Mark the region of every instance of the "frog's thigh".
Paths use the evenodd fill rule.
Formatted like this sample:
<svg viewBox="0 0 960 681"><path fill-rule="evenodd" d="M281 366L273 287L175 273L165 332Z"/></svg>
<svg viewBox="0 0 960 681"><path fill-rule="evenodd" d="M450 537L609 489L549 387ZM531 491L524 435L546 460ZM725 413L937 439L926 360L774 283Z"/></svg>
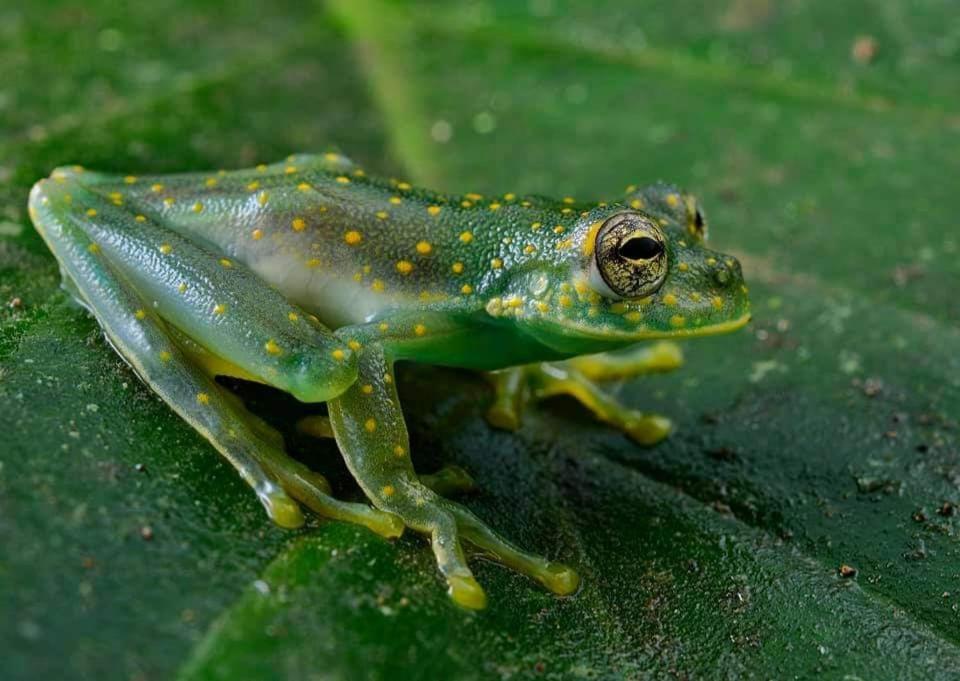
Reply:
<svg viewBox="0 0 960 681"><path fill-rule="evenodd" d="M557 395L565 394L573 397L590 410L598 419L621 429L637 442L644 445L653 445L665 438L670 433L672 426L670 420L662 416L643 413L626 407L611 395L571 367L546 363L528 367L531 384L531 391L535 399L543 399Z"/></svg>
<svg viewBox="0 0 960 681"><path fill-rule="evenodd" d="M639 345L627 350L576 357L556 364L573 368L586 378L595 381L601 381L628 378L646 374L672 371L683 365L682 349L676 344L668 341L659 341L648 345Z"/></svg>
<svg viewBox="0 0 960 681"><path fill-rule="evenodd" d="M576 587L576 574L568 568L522 552L499 537L463 507L442 498L419 480L410 461L408 437L394 384L391 365L378 343L365 345L360 355L358 383L329 403L331 423L339 446L349 469L374 505L398 516L412 529L429 535L438 566L448 583L450 595L458 604L472 608L483 608L486 596L469 569L461 545L461 538L467 539L507 564L536 579L558 593L568 593Z"/></svg>
<svg viewBox="0 0 960 681"><path fill-rule="evenodd" d="M89 215L84 205L77 211L59 201L67 191L43 182L31 194L31 213L37 226L60 263L66 276L98 320L116 349L149 386L175 411L214 445L254 489L272 519L281 526L298 527L304 520L291 495L323 515L363 523L382 533L395 536L401 529L395 518L362 504L346 504L329 497L326 481L284 454L280 436L245 411L234 396L222 388L191 359L191 352L185 352L164 320L145 302L141 292L119 274L117 265L85 229L96 215Z"/></svg>

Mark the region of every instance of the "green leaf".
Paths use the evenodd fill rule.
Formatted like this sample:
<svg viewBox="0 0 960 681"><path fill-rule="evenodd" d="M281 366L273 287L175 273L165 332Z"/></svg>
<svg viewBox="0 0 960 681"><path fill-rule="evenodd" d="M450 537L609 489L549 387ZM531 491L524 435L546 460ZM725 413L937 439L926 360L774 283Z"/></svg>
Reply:
<svg viewBox="0 0 960 681"><path fill-rule="evenodd" d="M0 303L0 637L5 678L114 679L425 678L955 678L960 660L960 436L960 239L953 207L960 146L959 21L945 2L772 3L760 1L642 3L549 1L270 3L152 2L119 14L103 0L3 9L0 73L9 85L0 96ZM706 205L716 246L742 258L756 318L742 334L687 343L687 366L674 374L613 386L627 403L674 417L679 431L656 449L640 449L562 400L533 410L519 434L492 431L482 418L490 390L473 374L408 366L399 375L418 467L425 472L452 461L470 470L482 491L464 501L494 527L524 546L578 566L585 580L580 594L560 600L500 566L477 562L491 605L478 615L458 610L446 597L424 542L414 535L391 543L355 527L317 522L294 534L274 528L230 468L136 379L103 340L94 321L59 291L56 266L24 214L28 186L60 163L142 172L247 165L333 144L377 172L452 191L523 192L616 199L624 185L666 179L696 190ZM328 474L339 494L358 494L331 443L306 441L290 428L302 407L271 392L244 389L249 403L285 432L291 453ZM856 567L856 577L840 577L840 565Z"/></svg>

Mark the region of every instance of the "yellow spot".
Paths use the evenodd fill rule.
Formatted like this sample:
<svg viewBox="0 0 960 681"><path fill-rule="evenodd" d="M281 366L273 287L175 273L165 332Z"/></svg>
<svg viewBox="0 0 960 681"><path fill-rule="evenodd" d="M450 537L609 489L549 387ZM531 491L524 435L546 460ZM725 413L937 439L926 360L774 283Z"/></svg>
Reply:
<svg viewBox="0 0 960 681"><path fill-rule="evenodd" d="M381 210L382 211L377 211L375 214L377 218L381 220L385 220L388 218L389 214L385 211Z"/></svg>
<svg viewBox="0 0 960 681"><path fill-rule="evenodd" d="M562 307L570 307L572 304L572 300L570 296L565 294L563 294L558 297L558 301Z"/></svg>
<svg viewBox="0 0 960 681"><path fill-rule="evenodd" d="M261 240L264 234L262 230L258 228L252 231L251 236L253 240Z"/></svg>
<svg viewBox="0 0 960 681"><path fill-rule="evenodd" d="M347 184L351 182L350 178L346 176L342 175L336 177L336 182L340 183L341 184Z"/></svg>
<svg viewBox="0 0 960 681"><path fill-rule="evenodd" d="M528 244L524 246L523 252L528 255L534 253L536 250L536 246L532 244Z"/></svg>
<svg viewBox="0 0 960 681"><path fill-rule="evenodd" d="M426 334L427 330L426 326L422 324L417 324L414 328L414 332L416 336L422 336Z"/></svg>
<svg viewBox="0 0 960 681"><path fill-rule="evenodd" d="M164 187L164 185L160 183L156 183L152 185L151 186L151 191L155 193L159 193L163 191Z"/></svg>
<svg viewBox="0 0 960 681"><path fill-rule="evenodd" d="M621 302L617 302L610 305L610 311L615 314L622 314L627 311L625 304Z"/></svg>
<svg viewBox="0 0 960 681"><path fill-rule="evenodd" d="M461 288L461 292L466 295L471 294L473 291L473 287L469 284L464 284Z"/></svg>
<svg viewBox="0 0 960 681"><path fill-rule="evenodd" d="M95 209L91 208L86 211L86 215L92 217L96 216L97 215L97 211Z"/></svg>
<svg viewBox="0 0 960 681"><path fill-rule="evenodd" d="M132 184L136 183L138 178L137 177L132 175L127 175L129 176L124 177L124 182L127 184Z"/></svg>
<svg viewBox="0 0 960 681"><path fill-rule="evenodd" d="M582 250L585 256L590 256L594 253L596 238L597 234L603 223L603 221L597 221L592 223L589 229L582 246Z"/></svg>
<svg viewBox="0 0 960 681"><path fill-rule="evenodd" d="M196 396L197 402L204 405L209 404L210 399L208 394L204 392L199 392Z"/></svg>
<svg viewBox="0 0 960 681"><path fill-rule="evenodd" d="M380 293L385 290L385 286L383 281L379 279L374 279L372 283L370 288L375 292Z"/></svg>
<svg viewBox="0 0 960 681"><path fill-rule="evenodd" d="M162 254L166 255L172 253L172 246L166 243L160 244L159 250Z"/></svg>
<svg viewBox="0 0 960 681"><path fill-rule="evenodd" d="M401 197L397 196L391 196L389 200L390 204L396 205L400 204L402 201Z"/></svg>
<svg viewBox="0 0 960 681"><path fill-rule="evenodd" d="M178 292L182 294L186 292L188 287L186 283L182 282L178 285Z"/></svg>
<svg viewBox="0 0 960 681"><path fill-rule="evenodd" d="M227 268L231 268L233 265L232 261L226 258L221 258L220 260L219 258L219 263L222 267Z"/></svg>
<svg viewBox="0 0 960 681"><path fill-rule="evenodd" d="M507 201L511 201L515 200L516 196L516 194L511 192L504 195L504 199Z"/></svg>
<svg viewBox="0 0 960 681"><path fill-rule="evenodd" d="M565 250L570 248L573 244L573 239L569 238L558 242L554 247L559 250Z"/></svg>
<svg viewBox="0 0 960 681"><path fill-rule="evenodd" d="M385 373L383 377L383 380L385 384L390 384L393 382L393 378L391 374L389 373Z"/></svg>
<svg viewBox="0 0 960 681"><path fill-rule="evenodd" d="M575 199L571 197L567 196L562 199L563 203L567 204L571 204L575 203Z"/></svg>
<svg viewBox="0 0 960 681"><path fill-rule="evenodd" d="M689 270L689 267L687 263L680 263L678 266L678 270L682 272L685 272Z"/></svg>
<svg viewBox="0 0 960 681"><path fill-rule="evenodd" d="M256 170L259 172L266 172L267 168L266 164L261 163L256 166Z"/></svg>
<svg viewBox="0 0 960 681"><path fill-rule="evenodd" d="M361 387L361 390L363 393L368 395L373 393L373 386L370 384L366 384Z"/></svg>
<svg viewBox="0 0 960 681"><path fill-rule="evenodd" d="M672 193L666 196L666 200L667 204L671 207L676 207L679 203L679 198L676 194Z"/></svg>
<svg viewBox="0 0 960 681"><path fill-rule="evenodd" d="M470 192L472 193L469 193L465 194L466 198L472 201L478 201L483 199L483 196L477 193Z"/></svg>
<svg viewBox="0 0 960 681"><path fill-rule="evenodd" d="M354 351L358 351L362 348L361 344L357 341L352 339L348 341L348 346Z"/></svg>
<svg viewBox="0 0 960 681"><path fill-rule="evenodd" d="M401 260L396 263L396 269L400 274L407 275L415 268L412 263L406 260Z"/></svg>
<svg viewBox="0 0 960 681"><path fill-rule="evenodd" d="M159 353L159 357L162 362L166 362L170 360L172 356L170 352L164 350Z"/></svg>
<svg viewBox="0 0 960 681"><path fill-rule="evenodd" d="M324 154L325 160L330 161L336 161L340 160L340 155L334 152L328 152Z"/></svg>
<svg viewBox="0 0 960 681"><path fill-rule="evenodd" d="M376 420L372 418L368 418L364 423L364 427L367 431L372 433L376 430L377 426Z"/></svg>
<svg viewBox="0 0 960 681"><path fill-rule="evenodd" d="M632 209L638 210L642 209L644 205L642 200L638 198L633 199L629 202Z"/></svg>
<svg viewBox="0 0 960 681"><path fill-rule="evenodd" d="M711 299L711 303L714 308L719 311L723 308L724 304L723 299L718 296L716 296Z"/></svg>
<svg viewBox="0 0 960 681"><path fill-rule="evenodd" d="M332 351L331 355L335 360L340 361L344 360L346 355L343 350L338 348Z"/></svg>
<svg viewBox="0 0 960 681"><path fill-rule="evenodd" d="M305 263L307 267L312 268L318 267L320 264L320 260L317 258L312 258L308 260Z"/></svg>
<svg viewBox="0 0 960 681"><path fill-rule="evenodd" d="M717 260L715 258L711 257L706 260L706 264L709 266L714 266L717 264Z"/></svg>
<svg viewBox="0 0 960 681"><path fill-rule="evenodd" d="M694 292L690 294L690 296L691 300L695 303L696 303L700 302L702 298L700 293Z"/></svg>
<svg viewBox="0 0 960 681"><path fill-rule="evenodd" d="M489 206L490 211L495 211L500 209L501 205L501 204L497 202L492 202Z"/></svg>
<svg viewBox="0 0 960 681"><path fill-rule="evenodd" d="M299 169L295 166L291 165L290 166L286 166L284 170L285 174L292 174L296 173Z"/></svg>
<svg viewBox="0 0 960 681"><path fill-rule="evenodd" d="M406 452L405 448L400 445L396 445L393 450L396 457L401 457L405 456Z"/></svg>
<svg viewBox="0 0 960 681"><path fill-rule="evenodd" d="M134 314L134 315L138 320L142 320L146 317L146 313L145 310L141 309L137 309Z"/></svg>
<svg viewBox="0 0 960 681"><path fill-rule="evenodd" d="M630 184L624 190L626 194L632 193L632 192L636 191L637 187L635 184Z"/></svg>
<svg viewBox="0 0 960 681"><path fill-rule="evenodd" d="M500 258L493 258L491 261L491 268L496 270L503 268L503 260Z"/></svg>
<svg viewBox="0 0 960 681"><path fill-rule="evenodd" d="M641 321L642 317L641 313L638 311L632 311L625 314L624 318L631 322L635 323Z"/></svg>
<svg viewBox="0 0 960 681"><path fill-rule="evenodd" d="M353 175L357 177L364 177L366 172L362 169L358 168L357 169L353 171Z"/></svg>
<svg viewBox="0 0 960 681"><path fill-rule="evenodd" d="M503 300L503 304L508 307L512 308L516 308L521 307L523 303L523 299L518 296L512 296Z"/></svg>
<svg viewBox="0 0 960 681"><path fill-rule="evenodd" d="M115 205L122 205L123 201L123 195L119 192L110 192L109 197Z"/></svg>
<svg viewBox="0 0 960 681"><path fill-rule="evenodd" d="M213 313L217 315L223 315L226 311L226 305L222 304L216 304L213 309Z"/></svg>
<svg viewBox="0 0 960 681"><path fill-rule="evenodd" d="M680 315L676 315L670 318L670 323L672 327L679 328L685 325L686 321L684 317Z"/></svg>
<svg viewBox="0 0 960 681"><path fill-rule="evenodd" d="M297 185L297 189L302 192L306 192L311 190L313 188L308 183L302 182Z"/></svg>
<svg viewBox="0 0 960 681"><path fill-rule="evenodd" d="M669 293L662 296L662 301L665 305L669 307L673 307L677 305L677 297L673 294Z"/></svg>
<svg viewBox="0 0 960 681"><path fill-rule="evenodd" d="M419 254L424 255L431 253L432 249L432 245L426 241L421 241L416 244L416 249Z"/></svg>
<svg viewBox="0 0 960 681"><path fill-rule="evenodd" d="M381 322L378 326L378 330L381 332L386 332L389 328L389 324L385 322Z"/></svg>
<svg viewBox="0 0 960 681"><path fill-rule="evenodd" d="M163 200L163 204L168 207L174 204L176 200L172 197L165 197Z"/></svg>
<svg viewBox="0 0 960 681"><path fill-rule="evenodd" d="M199 213L203 211L203 207L204 208L202 203L198 201L198 202L194 203L192 207L193 212Z"/></svg>
<svg viewBox="0 0 960 681"><path fill-rule="evenodd" d="M571 214L573 211L573 209L568 207L563 207L560 212L563 214Z"/></svg>
<svg viewBox="0 0 960 681"><path fill-rule="evenodd" d="M566 228L562 225L558 225L553 228L553 232L557 234L560 234L564 232Z"/></svg>
<svg viewBox="0 0 960 681"><path fill-rule="evenodd" d="M451 267L452 272L456 274L461 274L464 270L464 264L458 261L454 263Z"/></svg>
<svg viewBox="0 0 960 681"><path fill-rule="evenodd" d="M392 485L385 485L381 490L382 496L389 497L395 494L396 490Z"/></svg>
<svg viewBox="0 0 960 681"><path fill-rule="evenodd" d="M306 224L305 220L301 217L296 217L291 221L291 226L294 231L301 232L306 228Z"/></svg>
<svg viewBox="0 0 960 681"><path fill-rule="evenodd" d="M265 191L258 193L257 199L259 206L265 206L269 199L269 193Z"/></svg>
<svg viewBox="0 0 960 681"><path fill-rule="evenodd" d="M264 348L266 352L272 355L279 355L283 352L279 345L272 339L268 339L268 341L264 344Z"/></svg>
<svg viewBox="0 0 960 681"><path fill-rule="evenodd" d="M218 184L218 179L214 177L209 177L205 182L205 186L210 187L212 188Z"/></svg>
<svg viewBox="0 0 960 681"><path fill-rule="evenodd" d="M288 315L288 320L292 322L296 322L299 320L299 316L297 313L293 312L289 312Z"/></svg>
<svg viewBox="0 0 960 681"><path fill-rule="evenodd" d="M469 231L463 231L459 236L459 238L462 243L470 243L473 239L473 234Z"/></svg>
<svg viewBox="0 0 960 681"><path fill-rule="evenodd" d="M247 184L246 188L250 191L254 191L258 190L260 186L260 182L255 180Z"/></svg>
<svg viewBox="0 0 960 681"><path fill-rule="evenodd" d="M349 245L354 246L360 244L362 241L362 235L359 231L353 230L349 230L344 235L344 241Z"/></svg>
<svg viewBox="0 0 960 681"><path fill-rule="evenodd" d="M403 191L408 191L412 189L412 187L409 183L405 182L400 182L397 184L397 188Z"/></svg>
<svg viewBox="0 0 960 681"><path fill-rule="evenodd" d="M537 309L540 313L544 313L548 312L549 308L547 303L540 301L536 301L535 305Z"/></svg>
<svg viewBox="0 0 960 681"><path fill-rule="evenodd" d="M470 208L474 205L471 201L464 199L466 200L462 200L460 205L464 208Z"/></svg>
<svg viewBox="0 0 960 681"><path fill-rule="evenodd" d="M139 214L135 216L135 221L141 223L146 222L146 218L143 214Z"/></svg>
<svg viewBox="0 0 960 681"><path fill-rule="evenodd" d="M534 232L542 228L542 223L540 222L535 222L531 224L531 228Z"/></svg>
<svg viewBox="0 0 960 681"><path fill-rule="evenodd" d="M431 205L427 207L427 212L432 216L438 215L441 211L441 207L436 205Z"/></svg>

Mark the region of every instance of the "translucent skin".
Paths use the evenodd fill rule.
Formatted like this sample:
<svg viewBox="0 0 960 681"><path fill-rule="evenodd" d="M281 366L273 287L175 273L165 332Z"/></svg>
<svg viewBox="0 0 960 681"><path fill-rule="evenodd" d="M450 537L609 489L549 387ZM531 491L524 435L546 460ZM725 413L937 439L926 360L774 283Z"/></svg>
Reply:
<svg viewBox="0 0 960 681"><path fill-rule="evenodd" d="M478 369L497 369L600 352L650 339L712 334L739 328L749 319L747 293L737 261L704 247L702 217L694 199L666 185L628 190L622 202L606 204L527 197L448 196L415 189L405 182L370 178L341 154L291 156L282 163L247 170L148 177L106 175L75 168L60 169L34 187L29 205L33 221L62 265L67 285L98 319L116 348L147 383L230 460L255 489L274 520L288 526L302 522L295 499L328 516L362 523L390 537L406 526L431 535L438 564L457 603L480 608L486 600L462 558L461 536L562 594L574 590L577 580L573 570L523 553L495 535L466 510L437 496L414 472L392 376L393 362L403 359ZM234 405L210 377L225 373L273 385L307 402L329 401L330 427L355 478L376 508L334 500L322 478L290 463L256 418ZM642 300L618 300L596 283L596 235L606 219L622 211L641 211L657 220L666 238L667 276L659 290ZM579 374L560 383L538 374L542 393L575 388L587 405L598 393L579 391ZM630 418L638 441L653 442L667 432ZM617 425L620 407L602 398L604 419Z"/></svg>

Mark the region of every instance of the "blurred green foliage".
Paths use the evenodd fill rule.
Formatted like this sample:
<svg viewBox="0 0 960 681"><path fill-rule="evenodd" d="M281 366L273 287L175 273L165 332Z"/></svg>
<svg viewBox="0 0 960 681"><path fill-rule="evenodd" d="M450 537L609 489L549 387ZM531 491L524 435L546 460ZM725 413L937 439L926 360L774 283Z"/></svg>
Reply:
<svg viewBox="0 0 960 681"><path fill-rule="evenodd" d="M960 16L948 0L817 2L750 0L639 2L539 0L216 3L164 0L127 6L92 1L6 4L0 10L0 477L0 658L8 679L786 678L948 679L960 666L960 447L960 239L954 205L960 166ZM749 332L687 344L688 365L678 373L619 386L628 403L674 416L679 433L657 449L641 450L564 401L538 409L518 435L490 431L481 417L490 394L482 379L460 372L413 366L400 373L418 467L426 471L451 461L469 469L483 489L466 503L508 537L580 568L586 584L577 597L560 601L497 565L478 564L491 606L475 616L449 604L423 542L411 536L391 544L357 528L321 522L295 534L270 527L252 495L208 445L141 385L103 340L94 321L59 290L56 266L25 216L29 185L57 165L76 161L104 170L147 172L242 166L335 145L373 171L452 191L517 192L615 198L627 183L666 179L695 190L707 205L717 247L741 256L756 306ZM303 407L272 393L247 390L247 400L286 432L291 452L330 475L341 495L357 494L332 444L304 441L289 426Z"/></svg>

